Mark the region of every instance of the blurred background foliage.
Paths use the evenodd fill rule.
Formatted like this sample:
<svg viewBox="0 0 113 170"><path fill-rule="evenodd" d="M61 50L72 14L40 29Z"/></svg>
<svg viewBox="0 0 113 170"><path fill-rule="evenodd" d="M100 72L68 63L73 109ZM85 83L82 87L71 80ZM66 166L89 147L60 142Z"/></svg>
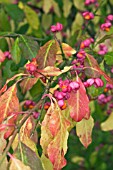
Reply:
<svg viewBox="0 0 113 170"><path fill-rule="evenodd" d="M84 0L16 0L0 0L0 36L5 36L0 38L0 48L3 52L7 51L11 51L12 56L17 56L17 58L13 57L13 60L6 60L0 67L4 67L3 72L3 76L0 80L0 86L2 86L6 80L14 75L14 74L19 73L22 68L26 62L36 56L38 48L53 37L50 32L50 26L58 22L62 23L64 27L63 32L57 34L59 39L73 47L77 50L79 49L80 42L89 37L94 38L97 43L101 43L106 41L107 39L110 40L110 56L113 55L113 41L110 34L113 34L113 27L111 27L110 31L106 33L100 31L100 25L104 22L106 15L113 13L113 0L98 0L99 7L95 7L94 5L88 6L84 6ZM97 101L91 101L91 107L92 115L95 121L95 126L93 130L93 138L92 143L86 150L82 145L76 135L75 129L73 129L70 135L68 142L68 151L66 155L67 161L67 166L62 170L113 170L113 132L103 132L100 127L100 123L104 121L109 116L106 112L107 108L107 104L102 106L98 105ZM92 11L95 15L95 17L92 21L85 22L81 14L82 12L87 10ZM88 52L98 59L99 64L103 60L97 53L98 46L94 46L92 45ZM113 58L109 61L105 55L106 63L103 63L107 66L105 68L108 73L113 64ZM35 92L36 87L31 88L31 98L35 98ZM20 89L19 95L20 101L24 99L24 95L22 94ZM38 95L42 91L42 87L39 81L38 83L39 90ZM9 38L3 38L6 36L8 37L9 34ZM17 38L19 34L19 39ZM100 38L105 37L102 39ZM102 40L99 42L97 41Z"/></svg>

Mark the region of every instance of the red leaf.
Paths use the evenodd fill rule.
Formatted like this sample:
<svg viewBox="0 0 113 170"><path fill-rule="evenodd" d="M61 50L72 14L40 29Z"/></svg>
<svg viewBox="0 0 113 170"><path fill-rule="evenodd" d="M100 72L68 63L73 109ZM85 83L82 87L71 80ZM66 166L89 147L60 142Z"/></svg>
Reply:
<svg viewBox="0 0 113 170"><path fill-rule="evenodd" d="M87 118L88 120L89 116L89 100L87 95L86 92L85 88L82 82L78 76L77 78L77 80L80 84L80 88L76 91L78 92L71 92L70 94L70 98L68 100L69 107L70 113L71 118L75 120L77 122L81 121L83 118Z"/></svg>
<svg viewBox="0 0 113 170"><path fill-rule="evenodd" d="M5 56L3 52L0 50L0 62L3 62L5 60Z"/></svg>
<svg viewBox="0 0 113 170"><path fill-rule="evenodd" d="M64 157L65 153L66 155L67 148L67 144L68 132L67 130L70 125L69 121L63 116L62 112L57 103L55 99L53 98L55 103L51 102L51 105L48 110L46 114L42 123L41 132L41 144L44 154L49 158L53 165L54 169L55 170L60 170L66 165L66 161Z"/></svg>
<svg viewBox="0 0 113 170"><path fill-rule="evenodd" d="M85 74L90 77L97 78L95 77L100 77L102 74L106 80L107 81L111 84L113 84L113 79L108 76L105 72L101 70L95 58L92 56L88 54L87 54L84 64L86 68L85 69Z"/></svg>
<svg viewBox="0 0 113 170"><path fill-rule="evenodd" d="M42 69L48 66L54 66L54 65L56 61L57 46L58 46L57 42L55 40L51 40L47 42L44 46L40 47L40 48L37 55L36 59L37 59L38 68L41 69Z"/></svg>

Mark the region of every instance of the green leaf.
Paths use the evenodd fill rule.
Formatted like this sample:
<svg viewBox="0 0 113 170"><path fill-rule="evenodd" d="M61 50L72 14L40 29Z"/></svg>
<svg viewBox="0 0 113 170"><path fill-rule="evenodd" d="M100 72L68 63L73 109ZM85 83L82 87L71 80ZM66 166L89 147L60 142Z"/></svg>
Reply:
<svg viewBox="0 0 113 170"><path fill-rule="evenodd" d="M22 56L23 57L30 60L33 58L35 58L39 47L37 42L32 39L34 38L22 35L20 35L19 44L21 50Z"/></svg>
<svg viewBox="0 0 113 170"><path fill-rule="evenodd" d="M30 93L32 97L41 96L42 96L42 95L44 91L45 87L40 80L40 78L35 85L30 89Z"/></svg>
<svg viewBox="0 0 113 170"><path fill-rule="evenodd" d="M28 22L32 29L33 29L37 30L39 27L39 19L37 13L33 10L31 10L33 9L28 6L26 4L24 7L24 11Z"/></svg>
<svg viewBox="0 0 113 170"><path fill-rule="evenodd" d="M6 6L5 4L5 9L10 17L17 22L22 21L24 17L24 13L23 10L22 10L15 4L7 4Z"/></svg>
<svg viewBox="0 0 113 170"><path fill-rule="evenodd" d="M113 52L108 52L108 53L104 55L104 59L106 63L106 64L111 65L113 65Z"/></svg>
<svg viewBox="0 0 113 170"><path fill-rule="evenodd" d="M23 163L31 168L31 170L43 170L43 169L40 159L34 151L29 148L29 147L22 143L19 143L19 144L14 154L15 155L17 159L21 160Z"/></svg>
<svg viewBox="0 0 113 170"><path fill-rule="evenodd" d="M42 165L44 169L45 170L53 170L53 166L50 160L43 154L42 153L41 159Z"/></svg>
<svg viewBox="0 0 113 170"><path fill-rule="evenodd" d="M10 22L8 21L8 17L2 8L1 10L0 8L0 31L10 31L11 29Z"/></svg>
<svg viewBox="0 0 113 170"><path fill-rule="evenodd" d="M66 17L66 19L71 11L72 3L70 0L69 0L63 0L63 7L64 17Z"/></svg>
<svg viewBox="0 0 113 170"><path fill-rule="evenodd" d="M113 38L113 34L109 34L111 35L107 35L103 36L100 40L98 40L96 44L99 44L104 42L105 40Z"/></svg>
<svg viewBox="0 0 113 170"><path fill-rule="evenodd" d="M85 10L84 4L84 0L78 0L80 1L76 0L73 0L73 2L76 8L80 10Z"/></svg>
<svg viewBox="0 0 113 170"><path fill-rule="evenodd" d="M21 51L19 45L19 38L16 38L16 39L12 47L11 54L12 54L12 58L17 65L20 61L21 59Z"/></svg>
<svg viewBox="0 0 113 170"><path fill-rule="evenodd" d="M42 17L42 25L45 30L49 29L50 25L51 27L52 21L52 15L50 14L43 14Z"/></svg>

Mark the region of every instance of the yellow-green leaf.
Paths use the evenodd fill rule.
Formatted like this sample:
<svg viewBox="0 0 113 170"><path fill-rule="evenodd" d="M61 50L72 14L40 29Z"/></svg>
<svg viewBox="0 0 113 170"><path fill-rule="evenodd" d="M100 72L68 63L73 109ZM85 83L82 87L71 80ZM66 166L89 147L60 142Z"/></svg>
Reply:
<svg viewBox="0 0 113 170"><path fill-rule="evenodd" d="M108 118L107 117L107 121L106 119L105 121L101 123L101 129L104 131L108 131L113 130L113 111Z"/></svg>
<svg viewBox="0 0 113 170"><path fill-rule="evenodd" d="M30 170L32 169L28 166L27 166L20 161L19 159L13 158L11 162L11 164L9 170Z"/></svg>
<svg viewBox="0 0 113 170"><path fill-rule="evenodd" d="M92 136L92 130L94 125L94 121L92 117L90 115L90 118L88 120L84 119L83 119L79 122L77 122L76 127L77 136L79 137L81 143L87 148L92 141L91 134Z"/></svg>
<svg viewBox="0 0 113 170"><path fill-rule="evenodd" d="M71 11L72 3L70 0L69 0L63 0L63 7L64 17L66 17L66 19Z"/></svg>
<svg viewBox="0 0 113 170"><path fill-rule="evenodd" d="M33 29L37 30L39 27L39 19L37 13L33 10L31 10L33 9L28 6L26 4L24 7L24 11L28 22L32 29Z"/></svg>
<svg viewBox="0 0 113 170"><path fill-rule="evenodd" d="M73 2L76 8L80 10L85 10L84 4L84 0L73 0Z"/></svg>

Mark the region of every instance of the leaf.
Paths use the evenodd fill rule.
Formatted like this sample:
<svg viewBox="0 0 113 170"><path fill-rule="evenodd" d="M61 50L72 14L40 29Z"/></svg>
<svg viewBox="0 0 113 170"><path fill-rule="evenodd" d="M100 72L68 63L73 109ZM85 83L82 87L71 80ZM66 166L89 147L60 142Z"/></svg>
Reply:
<svg viewBox="0 0 113 170"><path fill-rule="evenodd" d="M30 93L33 98L36 97L40 96L40 98L41 98L44 92L45 88L45 87L41 80L39 78L38 80L33 86L30 90Z"/></svg>
<svg viewBox="0 0 113 170"><path fill-rule="evenodd" d="M0 62L3 62L5 60L5 56L3 52L0 50Z"/></svg>
<svg viewBox="0 0 113 170"><path fill-rule="evenodd" d="M84 0L78 0L80 1L74 0L73 1L73 3L76 8L80 10L85 10L84 4Z"/></svg>
<svg viewBox="0 0 113 170"><path fill-rule="evenodd" d="M16 21L14 22L19 22L23 20L24 18L24 14L23 10L22 10L17 6L19 5L13 4L5 4L5 7L4 5L6 12L7 10L8 15L14 20ZM18 16L20 17L17 17Z"/></svg>
<svg viewBox="0 0 113 170"><path fill-rule="evenodd" d="M1 163L0 164L0 170L7 170L8 166L8 162L6 157L4 158L1 154L0 157L0 161L1 161L3 162ZM3 160L4 161L2 161L2 160Z"/></svg>
<svg viewBox="0 0 113 170"><path fill-rule="evenodd" d="M19 47L19 38L16 38L16 39L12 47L11 53L12 55L11 54L12 58L17 65L20 61L21 59L21 51Z"/></svg>
<svg viewBox="0 0 113 170"><path fill-rule="evenodd" d="M50 66L48 66L42 70L39 70L37 71L45 76L58 76L68 71L72 68L71 66L67 66L63 68L65 69L61 70L59 68Z"/></svg>
<svg viewBox="0 0 113 170"><path fill-rule="evenodd" d="M24 7L24 11L28 22L32 29L38 30L39 26L39 19L37 14L33 9L26 5Z"/></svg>
<svg viewBox="0 0 113 170"><path fill-rule="evenodd" d="M66 57L69 57L76 53L76 50L72 48L72 47L65 43L62 43L61 45L64 53ZM58 47L57 55L61 55L62 53L60 47Z"/></svg>
<svg viewBox="0 0 113 170"><path fill-rule="evenodd" d="M52 23L52 15L50 14L43 14L42 17L42 25L45 30L49 29Z"/></svg>
<svg viewBox="0 0 113 170"><path fill-rule="evenodd" d="M101 123L101 129L104 131L108 131L113 130L113 112L112 112L107 119L106 121L105 119L105 121Z"/></svg>
<svg viewBox="0 0 113 170"><path fill-rule="evenodd" d="M108 53L104 55L104 59L106 63L106 64L111 65L113 65L113 52L108 52Z"/></svg>
<svg viewBox="0 0 113 170"><path fill-rule="evenodd" d="M60 10L58 4L53 0L44 0L43 3L43 9L46 14L49 12L52 7L53 7L55 13L58 17L62 16L60 14Z"/></svg>
<svg viewBox="0 0 113 170"><path fill-rule="evenodd" d="M71 12L72 2L69 0L63 0L63 13L65 18L67 18L70 12Z"/></svg>
<svg viewBox="0 0 113 170"><path fill-rule="evenodd" d="M19 103L18 99L16 95L17 91L16 84L15 84L9 88L4 94L0 96L0 109L1 107L0 112L0 123L2 123L2 122L6 117L7 119L8 114L18 112L19 110Z"/></svg>
<svg viewBox="0 0 113 170"><path fill-rule="evenodd" d="M52 7L51 0L44 0L43 3L43 9L46 14L49 12L51 7Z"/></svg>
<svg viewBox="0 0 113 170"><path fill-rule="evenodd" d="M66 159L65 161L64 155L66 154L67 150L67 146L68 132L68 128L70 125L69 121L64 117L61 110L58 105L56 100L53 97L52 99L54 100L54 104L51 100L51 105L48 110L46 114L42 123L41 132L41 144L43 151L44 155L48 157L52 163L53 165L53 169L56 170L56 169L59 170L63 168L66 164Z"/></svg>
<svg viewBox="0 0 113 170"><path fill-rule="evenodd" d="M51 40L47 42L44 46L40 47L40 48L38 52L37 57L36 57L38 65L38 69L42 69L48 66L54 66L54 65L56 61L57 46L57 44L55 40Z"/></svg>
<svg viewBox="0 0 113 170"><path fill-rule="evenodd" d="M49 159L43 154L42 153L41 159L42 165L44 169L45 170L53 170L53 166Z"/></svg>
<svg viewBox="0 0 113 170"><path fill-rule="evenodd" d="M101 38L101 39L97 41L96 45L104 42L105 40L113 38L113 34L109 34L111 35L106 35Z"/></svg>
<svg viewBox="0 0 113 170"><path fill-rule="evenodd" d="M20 142L17 148L14 153L14 156L16 156L16 158L22 161L25 165L30 167L31 170L43 170L43 169L40 159L37 155L37 153L36 153L27 146L21 142Z"/></svg>
<svg viewBox="0 0 113 170"><path fill-rule="evenodd" d="M37 42L35 41L34 40L32 37L24 36L25 35L20 35L20 38L19 43L20 41L19 45L21 50L22 56L23 57L30 60L33 58L35 58L39 47Z"/></svg>
<svg viewBox="0 0 113 170"><path fill-rule="evenodd" d="M13 158L11 162L11 164L9 170L31 170L31 168L30 167L23 164L19 159Z"/></svg>
<svg viewBox="0 0 113 170"><path fill-rule="evenodd" d="M77 122L76 127L77 136L78 136L82 144L87 148L92 141L91 134L92 136L92 130L94 125L94 121L92 117L90 115L90 118L88 120L84 119L83 119L79 122Z"/></svg>
<svg viewBox="0 0 113 170"><path fill-rule="evenodd" d="M35 83L37 82L37 78L26 78L28 79L24 79L20 84L20 86L22 90L23 94L25 93L32 88Z"/></svg>
<svg viewBox="0 0 113 170"><path fill-rule="evenodd" d="M77 82L81 83L80 84L80 88L76 91L78 92L73 92L73 90L70 94L70 98L66 101L68 101L69 111L70 109L70 114L71 118L75 120L77 122L81 121L83 118L87 118L88 119L90 115L89 114L89 100L87 95L86 92L85 88L82 82L78 76L77 75L77 80L76 78Z"/></svg>
<svg viewBox="0 0 113 170"><path fill-rule="evenodd" d="M107 81L111 84L113 84L113 82L112 78L109 77L105 72L101 70L95 58L92 56L88 54L87 55L87 56L85 60L84 64L86 68L85 69L85 74L89 77L94 77L92 78L100 77L102 74L106 80Z"/></svg>
<svg viewBox="0 0 113 170"><path fill-rule="evenodd" d="M11 26L9 21L8 20L8 14L7 16L3 9L2 7L0 10L0 31L10 31L11 30Z"/></svg>
<svg viewBox="0 0 113 170"><path fill-rule="evenodd" d="M2 154L2 153L5 148L7 143L5 139L4 138L4 132L2 131L0 131L0 154Z"/></svg>

